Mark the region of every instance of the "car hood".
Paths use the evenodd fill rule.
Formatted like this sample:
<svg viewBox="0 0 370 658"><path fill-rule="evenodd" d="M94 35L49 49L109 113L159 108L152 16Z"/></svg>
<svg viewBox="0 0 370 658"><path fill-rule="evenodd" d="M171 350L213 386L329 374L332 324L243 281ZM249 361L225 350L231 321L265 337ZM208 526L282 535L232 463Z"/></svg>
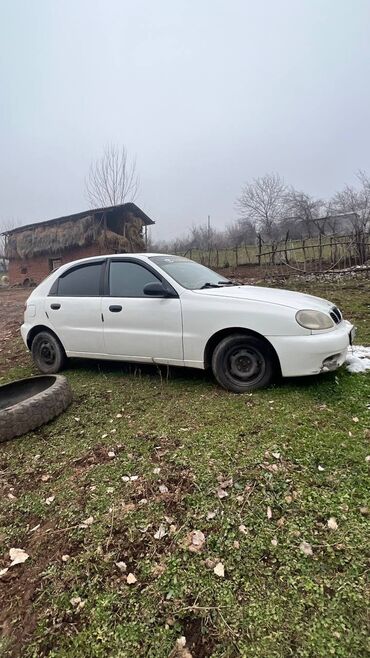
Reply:
<svg viewBox="0 0 370 658"><path fill-rule="evenodd" d="M215 288L209 288L201 290L195 290L194 293L209 297L219 297L249 301L254 301L279 305L293 308L297 310L304 309L313 309L327 312L333 307L333 303L318 297L302 293L281 289L244 285L239 286L235 286Z"/></svg>

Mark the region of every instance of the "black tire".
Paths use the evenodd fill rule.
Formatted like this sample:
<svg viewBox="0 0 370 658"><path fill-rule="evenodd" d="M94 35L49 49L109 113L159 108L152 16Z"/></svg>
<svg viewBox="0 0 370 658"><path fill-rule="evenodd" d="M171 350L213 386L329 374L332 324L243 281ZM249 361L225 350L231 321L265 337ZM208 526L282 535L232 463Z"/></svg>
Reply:
<svg viewBox="0 0 370 658"><path fill-rule="evenodd" d="M72 400L72 392L65 376L55 375L53 376L39 376L21 380L0 386L0 442L22 435L48 422L60 414L68 407Z"/></svg>
<svg viewBox="0 0 370 658"><path fill-rule="evenodd" d="M265 341L256 337L242 334L233 334L222 339L215 349L212 356L212 371L219 384L224 388L235 393L241 393L267 386L272 380L274 373L274 356L270 347Z"/></svg>
<svg viewBox="0 0 370 658"><path fill-rule="evenodd" d="M66 356L63 347L57 337L48 331L42 331L36 335L31 344L31 352L35 364L40 371L45 374L53 374L58 372L63 369L66 363Z"/></svg>

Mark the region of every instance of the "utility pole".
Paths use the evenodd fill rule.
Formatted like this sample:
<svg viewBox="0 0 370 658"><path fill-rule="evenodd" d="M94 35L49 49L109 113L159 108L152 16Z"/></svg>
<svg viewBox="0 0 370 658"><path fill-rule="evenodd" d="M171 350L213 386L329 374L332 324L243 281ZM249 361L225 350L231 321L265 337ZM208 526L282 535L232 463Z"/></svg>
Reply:
<svg viewBox="0 0 370 658"><path fill-rule="evenodd" d="M207 228L207 234L208 246L208 250L210 250L210 246L211 228L211 217L212 216L208 215Z"/></svg>

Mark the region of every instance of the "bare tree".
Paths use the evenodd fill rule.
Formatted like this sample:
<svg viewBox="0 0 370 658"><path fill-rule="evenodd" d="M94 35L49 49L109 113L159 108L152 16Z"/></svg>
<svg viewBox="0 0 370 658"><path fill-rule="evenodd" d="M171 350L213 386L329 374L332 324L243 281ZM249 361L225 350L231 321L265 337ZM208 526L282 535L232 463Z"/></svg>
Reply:
<svg viewBox="0 0 370 658"><path fill-rule="evenodd" d="M126 148L123 146L120 148L114 145L110 145L106 147L103 156L91 163L89 173L85 182L86 194L92 208L118 205L125 202L134 201L138 192L139 180L136 170L136 162L129 160Z"/></svg>
<svg viewBox="0 0 370 658"><path fill-rule="evenodd" d="M254 244L256 239L256 232L255 225L249 220L238 220L226 226L225 235L225 239L227 244L233 247L249 244Z"/></svg>
<svg viewBox="0 0 370 658"><path fill-rule="evenodd" d="M295 190L292 186L287 192L286 197L286 206L287 216L282 219L280 227L286 231L289 230L292 237L311 236L318 233L324 235L327 221L327 212L325 204L322 199L316 199L310 195L304 192Z"/></svg>
<svg viewBox="0 0 370 658"><path fill-rule="evenodd" d="M357 253L360 263L366 263L369 254L368 241L368 232L370 228L370 177L363 171L359 171L356 177L359 184L357 188L348 185L341 191L336 194L330 203L331 209L340 214L343 220L345 220L349 223L353 230L356 248Z"/></svg>
<svg viewBox="0 0 370 658"><path fill-rule="evenodd" d="M332 212L340 213L347 216L348 221L354 230L367 231L370 226L370 179L367 173L361 170L355 175L359 184L358 188L348 185L341 191L336 193L330 203L330 207Z"/></svg>
<svg viewBox="0 0 370 658"><path fill-rule="evenodd" d="M287 188L282 178L277 174L267 174L262 177L255 179L243 187L241 195L237 201L237 206L242 220L250 220L267 238L272 239L276 236L277 228L279 222L285 214L286 206L286 198Z"/></svg>

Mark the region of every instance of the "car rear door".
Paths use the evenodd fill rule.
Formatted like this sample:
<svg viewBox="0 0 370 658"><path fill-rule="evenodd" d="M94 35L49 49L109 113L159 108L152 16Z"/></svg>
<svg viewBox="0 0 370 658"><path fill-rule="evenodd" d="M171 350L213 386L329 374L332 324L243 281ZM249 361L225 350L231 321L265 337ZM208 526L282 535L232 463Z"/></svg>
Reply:
<svg viewBox="0 0 370 658"><path fill-rule="evenodd" d="M181 304L178 296L172 297L150 297L145 295L143 289L147 283L157 283L163 280L148 264L133 258L124 258L120 259L111 259L107 265L105 295L102 299L101 311L104 319L104 332L105 352L110 355L134 361L154 361L165 363L183 365L182 325Z"/></svg>
<svg viewBox="0 0 370 658"><path fill-rule="evenodd" d="M68 355L104 354L103 324L101 313L101 295L104 275L105 259L98 260L73 266L63 273L54 283L45 303L45 312L55 332L60 339Z"/></svg>

